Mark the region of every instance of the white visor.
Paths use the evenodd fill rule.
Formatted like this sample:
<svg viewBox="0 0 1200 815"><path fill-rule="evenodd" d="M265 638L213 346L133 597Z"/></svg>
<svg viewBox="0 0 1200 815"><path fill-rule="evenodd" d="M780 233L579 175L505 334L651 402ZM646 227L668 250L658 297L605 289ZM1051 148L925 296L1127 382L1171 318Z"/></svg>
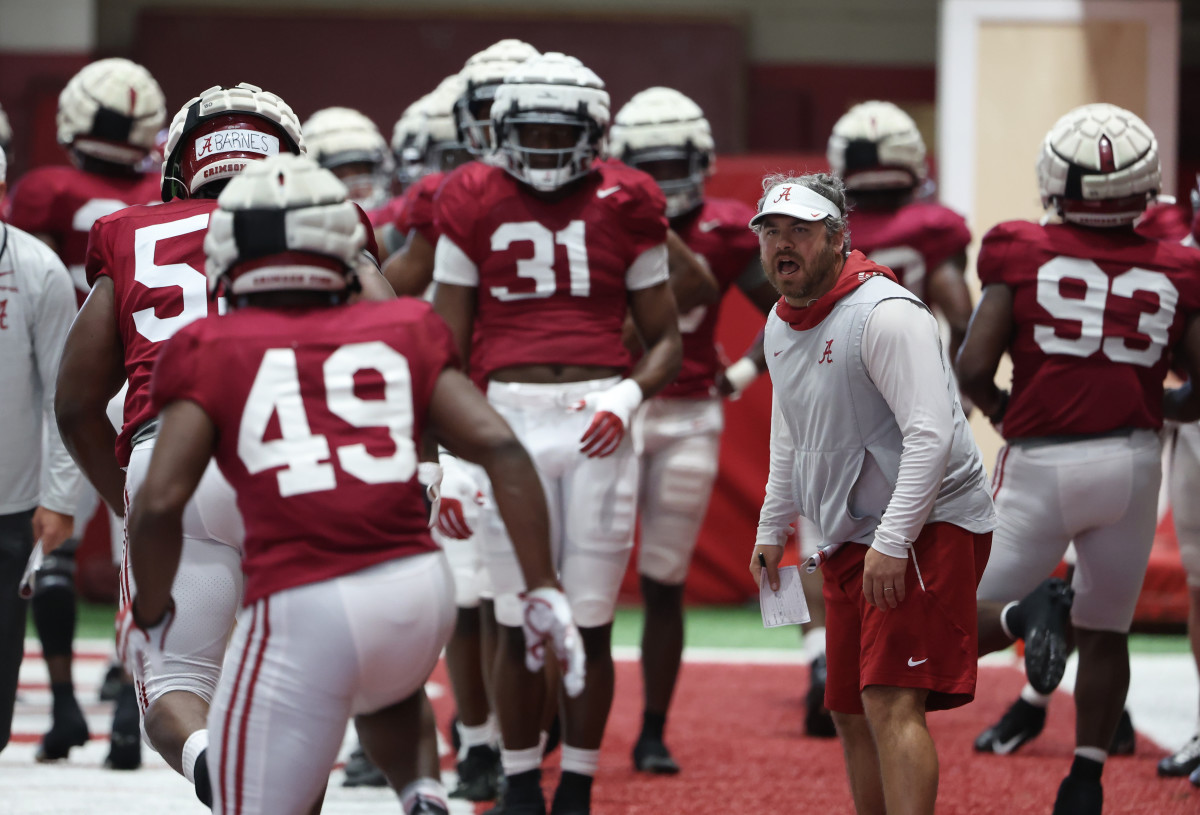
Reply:
<svg viewBox="0 0 1200 815"><path fill-rule="evenodd" d="M842 214L836 204L806 186L792 183L777 185L771 188L763 199L762 208L750 221L749 226L754 227L769 215L784 215L807 221L819 221L829 217L840 218Z"/></svg>

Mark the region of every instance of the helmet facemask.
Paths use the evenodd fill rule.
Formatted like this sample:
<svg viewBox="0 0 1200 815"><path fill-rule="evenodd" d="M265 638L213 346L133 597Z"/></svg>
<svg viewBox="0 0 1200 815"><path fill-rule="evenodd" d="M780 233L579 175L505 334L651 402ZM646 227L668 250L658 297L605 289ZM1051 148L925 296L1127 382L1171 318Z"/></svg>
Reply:
<svg viewBox="0 0 1200 815"><path fill-rule="evenodd" d="M556 111L527 111L513 114L505 118L498 129L497 136L502 167L517 179L539 191L546 192L556 190L586 175L590 170L598 154L598 140L602 137L586 116Z"/></svg>
<svg viewBox="0 0 1200 815"><path fill-rule="evenodd" d="M689 142L686 146L663 146L631 151L620 157L624 163L648 173L653 177L666 198L666 216L673 219L689 213L701 205L704 199L704 184L710 168L710 155L706 152L697 149Z"/></svg>

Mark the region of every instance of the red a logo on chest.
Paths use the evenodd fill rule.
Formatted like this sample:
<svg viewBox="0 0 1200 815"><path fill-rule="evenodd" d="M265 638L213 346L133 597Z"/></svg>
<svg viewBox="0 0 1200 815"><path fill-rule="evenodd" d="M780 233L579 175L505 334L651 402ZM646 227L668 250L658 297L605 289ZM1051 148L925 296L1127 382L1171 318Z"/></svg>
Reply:
<svg viewBox="0 0 1200 815"><path fill-rule="evenodd" d="M834 341L832 338L826 341L825 348L821 358L818 360L818 364L833 363L832 354L832 345Z"/></svg>

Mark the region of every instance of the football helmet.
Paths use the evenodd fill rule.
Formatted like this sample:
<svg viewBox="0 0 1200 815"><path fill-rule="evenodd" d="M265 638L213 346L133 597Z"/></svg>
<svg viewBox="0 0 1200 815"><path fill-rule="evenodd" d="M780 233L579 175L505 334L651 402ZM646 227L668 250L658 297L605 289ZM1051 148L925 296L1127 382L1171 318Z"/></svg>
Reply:
<svg viewBox="0 0 1200 815"><path fill-rule="evenodd" d="M637 93L616 113L609 137L609 154L627 164L651 172L666 197L666 216L671 219L691 211L702 203L705 177L712 173L714 165L714 144L709 123L698 105L679 91L663 87L653 87ZM666 168L658 162L672 162Z"/></svg>
<svg viewBox="0 0 1200 815"><path fill-rule="evenodd" d="M245 82L229 88L214 86L189 101L175 116L170 125L161 176L162 199L197 197L196 193L209 185L224 182L246 168L247 164L284 151L303 154L305 149L300 121L290 107L277 95ZM210 186L204 193L209 198L220 190Z"/></svg>
<svg viewBox="0 0 1200 815"><path fill-rule="evenodd" d="M460 140L474 156L481 157L494 153L495 145L490 110L496 90L510 72L526 60L540 55L540 51L518 39L503 39L468 59L459 75L463 79L464 89L455 106L455 117Z"/></svg>
<svg viewBox="0 0 1200 815"><path fill-rule="evenodd" d="M57 112L57 140L63 146L82 155L122 165L135 166L153 149L156 135L166 118L165 100L159 85L144 67L123 58L107 58L88 64L69 80L59 96Z"/></svg>
<svg viewBox="0 0 1200 815"><path fill-rule="evenodd" d="M12 130L8 119L2 107L0 107L0 147L7 151L11 145L12 135Z"/></svg>
<svg viewBox="0 0 1200 815"><path fill-rule="evenodd" d="M827 159L833 173L842 179L848 191L868 191L912 189L923 183L927 175L925 146L920 133L911 117L896 105L885 101L868 101L854 106L835 123L827 145Z"/></svg>
<svg viewBox="0 0 1200 815"><path fill-rule="evenodd" d="M359 111L343 107L331 107L317 111L302 125L307 151L321 166L334 172L348 189L350 199L368 211L381 205L389 198L389 184L393 169L391 154L388 145L374 123Z"/></svg>
<svg viewBox="0 0 1200 815"><path fill-rule="evenodd" d="M470 158L470 154L459 138L454 109L463 89L463 80L456 74L445 78L434 91L428 94L408 109L397 124L393 134L392 150L398 153L400 164L400 177L403 184L411 184L423 176L452 169Z"/></svg>
<svg viewBox="0 0 1200 815"><path fill-rule="evenodd" d="M220 195L205 238L206 272L213 293L223 281L229 294L235 295L284 290L344 291L367 243L367 233L356 206L347 200L347 189L332 173L307 156L284 153L253 162L229 181Z"/></svg>
<svg viewBox="0 0 1200 815"><path fill-rule="evenodd" d="M1129 224L1142 214L1160 188L1161 172L1156 139L1149 127L1135 114L1111 104L1095 103L1076 108L1058 120L1043 142L1036 168L1040 193L1044 208L1053 207L1064 221L1092 227L1115 227Z"/></svg>
<svg viewBox="0 0 1200 815"><path fill-rule="evenodd" d="M496 91L491 113L496 137L498 163L515 178L539 191L552 191L586 175L602 150L610 119L610 102L603 81L577 59L558 52L551 52L529 59L511 71Z"/></svg>

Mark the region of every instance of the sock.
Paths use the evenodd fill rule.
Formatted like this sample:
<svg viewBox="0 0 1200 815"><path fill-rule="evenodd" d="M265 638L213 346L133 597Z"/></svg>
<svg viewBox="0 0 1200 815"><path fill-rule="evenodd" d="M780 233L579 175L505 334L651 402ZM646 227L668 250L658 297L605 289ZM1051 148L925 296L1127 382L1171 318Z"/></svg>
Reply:
<svg viewBox="0 0 1200 815"><path fill-rule="evenodd" d="M811 662L817 658L825 654L826 648L826 630L824 626L811 629L803 634L802 647L805 662Z"/></svg>
<svg viewBox="0 0 1200 815"><path fill-rule="evenodd" d="M1040 693L1027 683L1020 693L1020 698L1032 706L1044 709L1047 708L1051 697Z"/></svg>
<svg viewBox="0 0 1200 815"><path fill-rule="evenodd" d="M181 760L184 777L190 782L195 783L196 779L195 772L195 766L198 760L208 745L208 734L206 729L200 729L192 733L187 739L182 749Z"/></svg>
<svg viewBox="0 0 1200 815"><path fill-rule="evenodd" d="M658 741L662 741L665 727L665 714L653 713L649 711L645 711L643 715L643 722L640 739L646 739Z"/></svg>
<svg viewBox="0 0 1200 815"><path fill-rule="evenodd" d="M553 800L552 811L558 812L590 811L591 791L593 779L591 775L584 774L564 769ZM564 763L566 760L566 751L572 749L564 744ZM598 753L598 751L579 751L584 752Z"/></svg>
<svg viewBox="0 0 1200 815"><path fill-rule="evenodd" d="M529 804L545 806L541 786L541 769L537 768L518 773L508 773L506 764L506 786L503 794L504 806L517 806Z"/></svg>
<svg viewBox="0 0 1200 815"><path fill-rule="evenodd" d="M562 757L561 762L564 778L568 773L572 773L590 778L594 776L598 765L599 749L589 749L577 748L564 744L562 748Z"/></svg>
<svg viewBox="0 0 1200 815"><path fill-rule="evenodd" d="M1103 749L1091 747L1081 747L1075 749L1075 757L1072 764L1069 775L1079 780L1099 782L1101 777L1107 752Z"/></svg>
<svg viewBox="0 0 1200 815"><path fill-rule="evenodd" d="M1001 612L1000 617L1000 623L1005 633L1013 640L1023 639L1025 631L1025 622L1018 602L1014 601L1005 606Z"/></svg>
<svg viewBox="0 0 1200 815"><path fill-rule="evenodd" d="M52 683L51 688L53 700L53 706L56 710L61 707L76 707L77 703L74 692L73 684L69 682L63 683Z"/></svg>
<svg viewBox="0 0 1200 815"><path fill-rule="evenodd" d="M206 753L206 748L198 755L194 768L194 784L197 797L206 807L212 808L212 792Z"/></svg>
<svg viewBox="0 0 1200 815"><path fill-rule="evenodd" d="M540 770L543 755L540 746L521 750L515 750L501 749L501 756L502 764L506 776L517 776L533 770Z"/></svg>
<svg viewBox="0 0 1200 815"><path fill-rule="evenodd" d="M444 786L438 781L431 778L419 778L406 786L400 793L400 799L405 812L410 814L421 801L426 801L436 804L445 810L449 811L448 797Z"/></svg>
<svg viewBox="0 0 1200 815"><path fill-rule="evenodd" d="M457 759L464 760L471 747L490 745L494 739L494 735L491 725L491 718L482 725L476 726L463 725L460 721L457 725L460 738L460 746Z"/></svg>
<svg viewBox="0 0 1200 815"><path fill-rule="evenodd" d="M76 599L72 589L56 585L48 590L39 589L32 600L31 605L36 629L45 657L70 656L76 627Z"/></svg>

